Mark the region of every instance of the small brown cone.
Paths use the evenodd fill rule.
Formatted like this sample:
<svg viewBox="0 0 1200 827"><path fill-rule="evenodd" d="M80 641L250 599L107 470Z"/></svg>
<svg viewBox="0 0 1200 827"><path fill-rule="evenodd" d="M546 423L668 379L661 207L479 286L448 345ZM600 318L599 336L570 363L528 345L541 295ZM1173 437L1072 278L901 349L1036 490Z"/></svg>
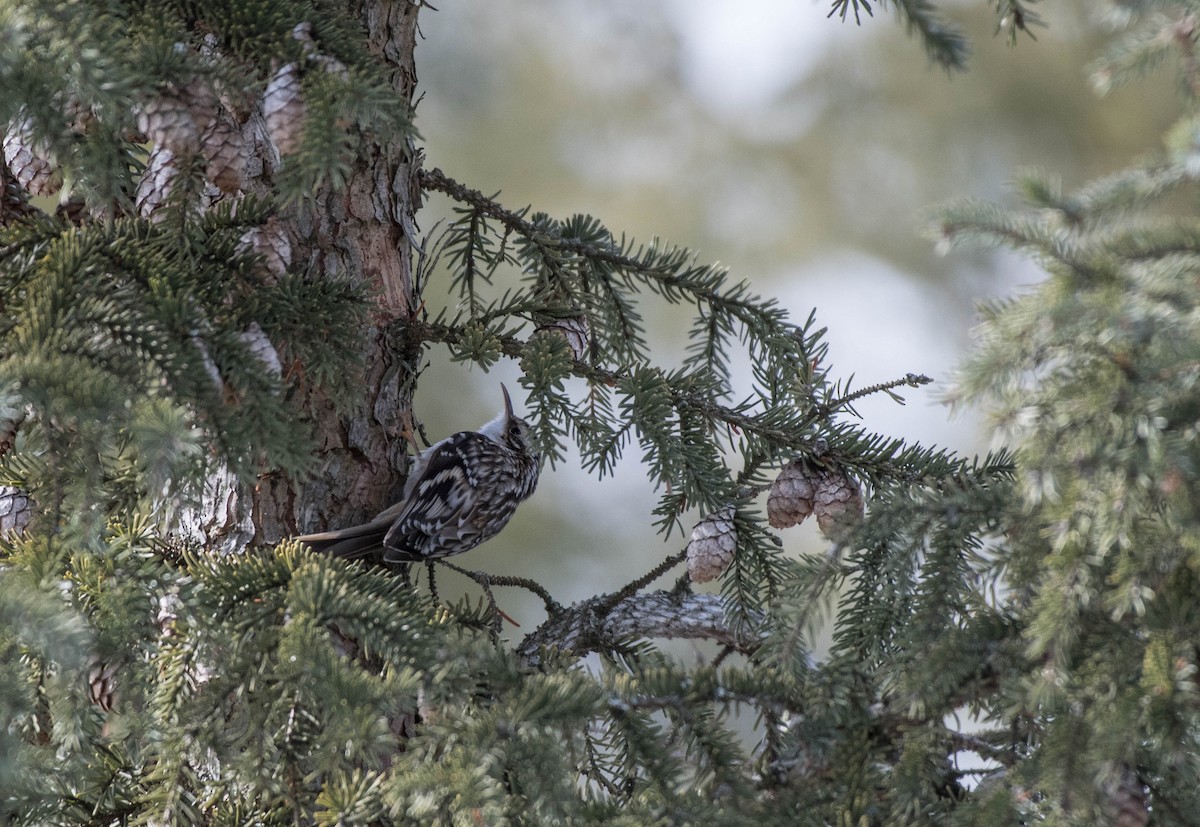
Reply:
<svg viewBox="0 0 1200 827"><path fill-rule="evenodd" d="M248 151L241 131L235 123L225 117L217 117L201 137L201 151L207 161L206 170L206 177L223 192L227 194L233 194L240 190L248 157Z"/></svg>
<svg viewBox="0 0 1200 827"><path fill-rule="evenodd" d="M214 392L220 396L224 396L226 391L226 385L220 370L213 359L208 346L199 335L193 334L191 340L199 355L202 364L211 382Z"/></svg>
<svg viewBox="0 0 1200 827"><path fill-rule="evenodd" d="M0 486L0 536L8 537L21 534L27 526L32 516L32 505L28 496L19 488L8 486Z"/></svg>
<svg viewBox="0 0 1200 827"><path fill-rule="evenodd" d="M566 341L574 357L578 361L584 359L589 350L590 332L590 327L586 316L581 314L556 318L539 326L535 332L559 336Z"/></svg>
<svg viewBox="0 0 1200 827"><path fill-rule="evenodd" d="M807 463L801 460L791 462L781 470L772 485L768 496L767 507L768 521L773 528L784 528L794 526L805 520L814 511L814 501L818 484L820 480L820 474Z"/></svg>
<svg viewBox="0 0 1200 827"><path fill-rule="evenodd" d="M3 141L3 151L6 164L13 175L26 192L34 196L48 196L58 192L62 183L62 177L58 168L45 145L34 139L30 122L26 117L18 116L10 124Z"/></svg>
<svg viewBox="0 0 1200 827"><path fill-rule="evenodd" d="M268 134L281 156L293 153L300 147L306 113L298 67L296 63L288 63L281 67L269 81L263 95L263 111Z"/></svg>
<svg viewBox="0 0 1200 827"><path fill-rule="evenodd" d="M737 538L733 506L726 506L709 514L694 527L686 550L688 575L693 584L711 581L721 575L732 561L736 550Z"/></svg>
<svg viewBox="0 0 1200 827"><path fill-rule="evenodd" d="M196 128L197 135L202 136L210 129L217 120L222 109L216 93L212 87L205 82L197 78L189 82L181 91L179 97L188 108Z"/></svg>
<svg viewBox="0 0 1200 827"><path fill-rule="evenodd" d="M82 103L73 96L67 99L64 106L64 113L70 121L70 130L75 134L81 136L86 135L98 124L98 120L93 110Z"/></svg>
<svg viewBox="0 0 1200 827"><path fill-rule="evenodd" d="M813 509L821 532L831 540L838 541L844 539L852 528L862 519L864 512L864 502L858 485L852 480L839 471L823 471L815 491Z"/></svg>
<svg viewBox="0 0 1200 827"><path fill-rule="evenodd" d="M91 667L88 674L88 687L90 700L97 706L106 711L112 710L118 701L116 679L119 669L118 664L96 661Z"/></svg>
<svg viewBox="0 0 1200 827"><path fill-rule="evenodd" d="M251 322L248 328L240 336L241 341L246 344L250 351L262 364L273 377L277 379L282 378L282 366L278 352L260 325L256 322Z"/></svg>
<svg viewBox="0 0 1200 827"><path fill-rule="evenodd" d="M135 196L135 205L139 215L149 218L170 194L173 179L177 173L174 153L164 145L158 145L151 153L138 185Z"/></svg>
<svg viewBox="0 0 1200 827"><path fill-rule="evenodd" d="M244 233L241 238L241 243L263 257L267 270L272 277L281 278L286 274L292 260L292 249L289 238L278 217L272 216L260 226L252 228Z"/></svg>
<svg viewBox="0 0 1200 827"><path fill-rule="evenodd" d="M180 95L165 93L147 100L139 109L137 113L138 128L156 147L163 147L178 155L185 155L196 152L199 145L200 130L189 104Z"/></svg>

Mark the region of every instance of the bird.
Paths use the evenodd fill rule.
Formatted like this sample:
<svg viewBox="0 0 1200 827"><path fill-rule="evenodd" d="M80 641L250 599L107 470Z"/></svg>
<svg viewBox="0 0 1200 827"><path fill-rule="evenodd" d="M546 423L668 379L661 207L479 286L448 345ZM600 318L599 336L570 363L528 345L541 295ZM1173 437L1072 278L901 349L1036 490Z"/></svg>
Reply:
<svg viewBox="0 0 1200 827"><path fill-rule="evenodd" d="M508 390L501 384L504 401L503 411L476 431L460 431L435 443L419 455L407 479L402 498L366 523L336 530L298 536L293 538L316 551L352 560L381 554L382 562L403 564L430 561L468 551L499 533L511 519L519 504L532 495L538 482L541 456L532 450L529 423L514 415Z"/></svg>

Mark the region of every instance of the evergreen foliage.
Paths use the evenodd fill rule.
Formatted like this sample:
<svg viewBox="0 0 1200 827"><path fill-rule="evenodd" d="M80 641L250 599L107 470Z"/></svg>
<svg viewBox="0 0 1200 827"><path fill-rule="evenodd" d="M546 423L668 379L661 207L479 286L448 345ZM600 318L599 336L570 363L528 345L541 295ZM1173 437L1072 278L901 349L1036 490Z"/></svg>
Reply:
<svg viewBox="0 0 1200 827"><path fill-rule="evenodd" d="M304 394L351 399L371 297L359 281L270 254L269 224L288 205L316 211L357 172L360 156L413 133L356 21L335 3L264 0L251 3L23 3L0 9L0 118L8 124L0 254L0 459L7 516L0 520L0 814L12 824L950 824L1193 824L1200 770L1197 457L1200 239L1192 212L1198 130L1190 113L1171 134L1168 154L1066 195L1050 176L1024 177L1025 208L965 202L938 217L945 242L1007 245L1036 257L1048 279L1025 296L985 308L980 347L964 366L956 400L987 405L1011 448L974 460L866 431L852 407L860 398L929 382L915 373L860 389L836 378L816 316L795 325L779 306L678 246L621 238L589 215L563 219L505 206L435 170L418 174L422 189L454 201L458 217L424 241L412 278L418 299L448 286L454 306L392 321L383 333L411 386L430 347L483 366L517 359L537 442L548 462L563 462L569 442L600 477L634 450L662 493L652 515L666 537L709 519L736 547L716 593L695 594L686 574L666 591L650 586L685 562L685 548L619 588L569 607L525 577L474 573L484 597L452 603L388 569L323 557L286 540L222 553L183 540L174 522L218 468L247 480L281 471L299 487L317 452ZM213 99L242 125L261 115L262 94L286 63L297 64L305 109L273 178L228 198L187 136ZM798 459L842 495L827 554L790 559L757 506L780 469ZM1190 77L1194 3L1118 4L1159 37L1131 36L1100 69L1109 85L1156 61L1165 38ZM644 320L659 302L695 308L686 357L675 368L658 364ZM526 587L545 601L548 620L515 646L506 641L493 587ZM940 63L959 66L963 47L924 3L895 3ZM153 152L178 140L169 188L155 208L142 210ZM673 636L716 641L722 653L705 665L681 665L656 644ZM42 159L59 170L64 194L55 216L27 197ZM1012 30L1038 22L1026 3L994 4ZM754 364L751 392L734 399L734 355ZM819 661L810 650L822 630L834 643ZM872 4L834 3L843 17ZM737 726L754 720L752 743Z"/></svg>
<svg viewBox="0 0 1200 827"><path fill-rule="evenodd" d="M939 13L938 4L929 0L833 0L829 17L837 16L844 21L851 17L861 26L863 15L873 17L875 6L885 10L893 6L908 30L920 40L930 60L949 71L966 69L969 53L969 42L960 28L949 22ZM1031 8L1038 0L993 0L994 11L997 22L997 32L1007 31L1011 42L1015 42L1019 32L1034 37L1031 29L1045 25L1040 16Z"/></svg>

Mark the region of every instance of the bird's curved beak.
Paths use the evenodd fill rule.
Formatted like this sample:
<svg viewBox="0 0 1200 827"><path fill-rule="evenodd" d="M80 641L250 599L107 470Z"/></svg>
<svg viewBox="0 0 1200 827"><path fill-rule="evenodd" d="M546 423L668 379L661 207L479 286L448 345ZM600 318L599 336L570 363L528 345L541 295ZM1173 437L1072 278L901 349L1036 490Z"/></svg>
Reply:
<svg viewBox="0 0 1200 827"><path fill-rule="evenodd" d="M504 398L505 408L505 416L510 419L514 417L511 398L507 389L503 383L501 383L501 387Z"/></svg>

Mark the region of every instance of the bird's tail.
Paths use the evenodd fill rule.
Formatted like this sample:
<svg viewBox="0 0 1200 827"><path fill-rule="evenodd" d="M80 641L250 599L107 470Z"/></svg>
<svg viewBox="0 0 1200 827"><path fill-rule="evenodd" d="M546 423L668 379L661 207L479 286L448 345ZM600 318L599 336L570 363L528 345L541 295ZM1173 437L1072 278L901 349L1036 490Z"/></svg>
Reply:
<svg viewBox="0 0 1200 827"><path fill-rule="evenodd" d="M299 536L292 538L316 551L347 559L357 559L370 556L374 552L382 551L384 538L392 520L377 520L367 523L336 530Z"/></svg>

